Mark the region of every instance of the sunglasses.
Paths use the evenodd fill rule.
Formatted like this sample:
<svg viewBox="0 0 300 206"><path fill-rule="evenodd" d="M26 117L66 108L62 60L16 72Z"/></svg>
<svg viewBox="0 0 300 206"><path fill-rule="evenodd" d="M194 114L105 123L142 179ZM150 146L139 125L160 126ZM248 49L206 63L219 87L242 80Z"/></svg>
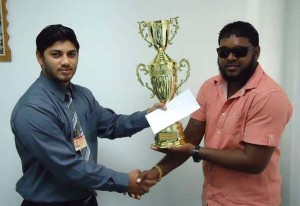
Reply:
<svg viewBox="0 0 300 206"><path fill-rule="evenodd" d="M248 52L250 48L254 48L254 46L244 47L246 46L239 46L232 48L233 49L226 47L221 47L217 48L218 57L221 58L227 58L230 54L231 53L237 58L239 58L247 56Z"/></svg>

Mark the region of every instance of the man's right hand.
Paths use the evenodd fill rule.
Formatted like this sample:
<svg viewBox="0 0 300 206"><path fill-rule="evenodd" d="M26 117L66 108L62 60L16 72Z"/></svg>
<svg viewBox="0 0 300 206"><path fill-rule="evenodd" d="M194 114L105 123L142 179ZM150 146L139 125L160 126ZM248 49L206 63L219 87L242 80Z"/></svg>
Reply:
<svg viewBox="0 0 300 206"><path fill-rule="evenodd" d="M142 180L144 181L139 181L138 178L140 177L141 171L140 172L139 168L128 173L129 177L129 181L128 194L132 197L137 199L141 199L139 198L146 193L148 193L150 188L151 187L157 183L158 182L154 179L149 179L143 178ZM143 176L144 178L144 175ZM135 195L132 195L133 194Z"/></svg>
<svg viewBox="0 0 300 206"><path fill-rule="evenodd" d="M143 181L149 180L156 181L156 183L159 179L159 172L157 168L153 167L152 169L143 171L144 172L140 173L138 179L140 183L145 182Z"/></svg>
<svg viewBox="0 0 300 206"><path fill-rule="evenodd" d="M137 179L137 184L142 186L142 185L151 183L153 184L152 186L156 184L159 179L159 173L157 169L155 168L151 168L153 169L142 171L144 172L140 173ZM141 199L142 194L140 194L128 192L128 195L133 198L137 199Z"/></svg>

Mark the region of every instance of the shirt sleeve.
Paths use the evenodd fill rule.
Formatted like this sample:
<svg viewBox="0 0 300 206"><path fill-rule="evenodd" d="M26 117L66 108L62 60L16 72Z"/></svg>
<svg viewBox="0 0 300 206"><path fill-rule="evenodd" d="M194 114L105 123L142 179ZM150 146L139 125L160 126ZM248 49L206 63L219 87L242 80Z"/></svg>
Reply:
<svg viewBox="0 0 300 206"><path fill-rule="evenodd" d="M200 106L200 108L199 109L192 113L191 117L194 119L201 121L206 121L207 117L206 116L206 102L207 98L206 91L207 85L205 82L200 88L197 95L196 100Z"/></svg>
<svg viewBox="0 0 300 206"><path fill-rule="evenodd" d="M12 129L15 135L23 146L31 153L33 159L40 162L55 177L66 184L73 185L83 188L109 191L124 192L127 190L129 182L128 174L115 171L98 164L87 161L76 153L71 139L67 139L64 128L65 124L63 124L58 116L51 111L38 105L32 105L21 108L12 119ZM26 164L22 169L26 169Z"/></svg>
<svg viewBox="0 0 300 206"><path fill-rule="evenodd" d="M285 127L292 114L292 107L285 93L277 91L273 91L265 94L261 94L256 96L252 104L247 116L243 141L254 144L263 145L272 147L279 146L280 138Z"/></svg>
<svg viewBox="0 0 300 206"><path fill-rule="evenodd" d="M97 133L99 137L112 139L122 137L128 137L144 129L145 128L149 127L149 123L147 121L145 116L147 111L141 111L135 112L130 115L117 114L112 110L107 108L103 108L95 99L95 107L97 112L96 116L97 120Z"/></svg>

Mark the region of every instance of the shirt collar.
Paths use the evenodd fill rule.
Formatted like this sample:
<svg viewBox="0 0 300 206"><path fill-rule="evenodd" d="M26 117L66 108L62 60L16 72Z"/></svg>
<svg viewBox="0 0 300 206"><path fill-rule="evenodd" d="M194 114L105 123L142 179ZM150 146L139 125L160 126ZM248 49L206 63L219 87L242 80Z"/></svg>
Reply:
<svg viewBox="0 0 300 206"><path fill-rule="evenodd" d="M261 80L264 73L264 72L261 66L260 67L259 63L254 73L248 81L244 87L246 89L244 90L256 88Z"/></svg>
<svg viewBox="0 0 300 206"><path fill-rule="evenodd" d="M60 84L46 76L41 72L39 78L40 81L44 84L45 84L46 88L48 89L63 102L65 101L66 93L67 89L68 88ZM73 96L72 91L72 85L70 82L71 93Z"/></svg>
<svg viewBox="0 0 300 206"><path fill-rule="evenodd" d="M248 90L253 89L257 87L264 73L264 72L260 64L258 64L254 73L253 74L241 90L241 95L244 95L246 90ZM221 89L221 88L225 88L223 87L227 86L227 82L223 79L221 75L218 75L213 78L216 86Z"/></svg>

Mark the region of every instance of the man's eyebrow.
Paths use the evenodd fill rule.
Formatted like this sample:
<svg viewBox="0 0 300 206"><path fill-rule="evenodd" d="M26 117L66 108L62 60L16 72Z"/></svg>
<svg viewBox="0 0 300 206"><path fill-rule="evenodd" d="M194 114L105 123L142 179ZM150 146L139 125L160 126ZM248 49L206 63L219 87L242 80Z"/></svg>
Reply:
<svg viewBox="0 0 300 206"><path fill-rule="evenodd" d="M50 50L50 52L62 52L62 51L57 49L54 49Z"/></svg>
<svg viewBox="0 0 300 206"><path fill-rule="evenodd" d="M64 52L61 50L57 49L54 49L50 50L50 52ZM72 49L72 50L65 51L68 53L73 52L77 52L77 50L76 49Z"/></svg>

